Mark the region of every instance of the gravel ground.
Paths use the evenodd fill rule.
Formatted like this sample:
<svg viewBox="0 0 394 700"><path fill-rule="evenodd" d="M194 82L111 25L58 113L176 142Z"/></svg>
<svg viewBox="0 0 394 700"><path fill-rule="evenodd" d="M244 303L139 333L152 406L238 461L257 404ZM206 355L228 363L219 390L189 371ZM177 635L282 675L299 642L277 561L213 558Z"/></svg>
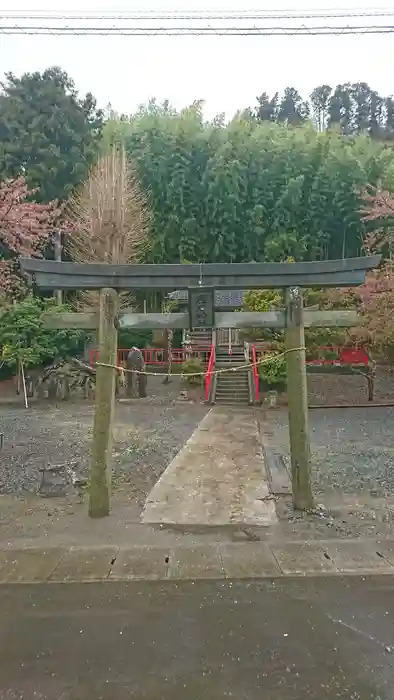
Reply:
<svg viewBox="0 0 394 700"><path fill-rule="evenodd" d="M291 539L392 535L394 522L394 408L386 407L358 408L316 409L310 411L310 424L314 489L317 499L329 509L331 516L322 518L294 513L287 499L277 505L280 522L276 536ZM118 493L128 513L131 505L137 518L147 495L165 468L189 437L208 410L203 404L178 401L181 384L178 377L168 386L159 378L150 380L150 397L117 403L114 436L114 491ZM13 405L0 405L0 431L5 433L5 445L0 454L0 493L21 495L36 491L39 481L39 467L65 462L76 461L82 473L87 473L94 407L83 400L77 403L65 402L55 405L47 402L34 404L29 410ZM268 442L278 451L288 454L287 409L278 409L261 415ZM54 509L53 501L39 500L43 503Z"/></svg>
<svg viewBox="0 0 394 700"><path fill-rule="evenodd" d="M353 404L357 405L367 403L368 399L366 378L360 374L350 375L324 374L307 374L308 388L308 397L310 405L347 404ZM377 368L374 384L374 403L381 403L394 402L394 376L385 368Z"/></svg>
<svg viewBox="0 0 394 700"><path fill-rule="evenodd" d="M310 411L309 416L312 457L312 472L315 493L329 493L335 491L348 494L360 494L379 497L394 496L394 408L388 407L316 409ZM269 431L268 439L271 446L280 452L289 455L288 425L286 411L281 409L267 413L267 422L263 424Z"/></svg>
<svg viewBox="0 0 394 700"><path fill-rule="evenodd" d="M311 444L313 490L317 504L322 504L315 515L292 510L291 498L285 497L278 499L276 506L279 522L279 536L288 539L314 539L366 537L392 537L394 533L394 407L372 407L366 408L358 406L353 408L312 409L309 414L309 421ZM287 412L284 408L266 412L261 424L264 434L264 441L277 451L283 454L290 468Z"/></svg>
<svg viewBox="0 0 394 700"><path fill-rule="evenodd" d="M126 490L141 506L148 493L167 465L187 440L207 411L203 404L178 401L181 381L177 378L169 385L163 385L160 377L150 380L150 394L149 398L117 403L114 432L114 459L115 465L114 488ZM5 443L0 455L0 493L23 493L37 490L39 482L39 467L75 461L81 474L86 474L90 455L90 443L94 406L83 401L77 403L65 402L56 405L48 403L35 404L27 410L21 407L10 406L0 406L0 431L4 433Z"/></svg>

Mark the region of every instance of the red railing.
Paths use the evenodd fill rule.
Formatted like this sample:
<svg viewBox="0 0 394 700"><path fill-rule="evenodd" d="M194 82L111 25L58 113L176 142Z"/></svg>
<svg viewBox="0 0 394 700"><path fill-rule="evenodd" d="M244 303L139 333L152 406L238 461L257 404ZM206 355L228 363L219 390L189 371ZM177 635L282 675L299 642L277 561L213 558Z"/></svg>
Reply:
<svg viewBox="0 0 394 700"><path fill-rule="evenodd" d="M317 356L306 360L306 365L323 366L343 366L347 365L368 367L371 361L367 352L363 347L337 346L323 346L313 350L313 354ZM264 356L264 354L272 352L272 349L268 343L251 345L252 355L253 371L256 390L256 401L259 401L260 396L259 387L259 377L257 365L258 360ZM331 354L331 358L326 356Z"/></svg>
<svg viewBox="0 0 394 700"><path fill-rule="evenodd" d="M195 349L194 347L192 351L184 348L180 349L172 349L172 363L180 365L191 355L199 357L205 365L209 360L211 351L211 347L200 347ZM142 348L141 350L143 354L144 360L147 365L164 366L167 364L166 355L166 350L162 348ZM125 364L130 349L118 349L117 361L119 366L121 366ZM89 350L89 362L92 367L98 359L98 350Z"/></svg>
<svg viewBox="0 0 394 700"><path fill-rule="evenodd" d="M363 347L337 346L323 346L312 350L315 357L306 359L306 364L319 366L330 365L357 365L368 366L370 363L369 355ZM252 352L255 351L257 357L260 357L267 353L273 352L269 344L261 344L256 344L252 346ZM308 347L307 352L308 355Z"/></svg>
<svg viewBox="0 0 394 700"><path fill-rule="evenodd" d="M210 397L210 392L213 374L215 366L215 346L213 343L211 346L209 359L207 371L205 375L205 401L208 402Z"/></svg>
<svg viewBox="0 0 394 700"><path fill-rule="evenodd" d="M367 353L363 347L329 346L317 348L317 358L307 359L305 363L312 365L357 365L368 366L370 363L370 359ZM325 357L328 353L333 355L333 357Z"/></svg>
<svg viewBox="0 0 394 700"><path fill-rule="evenodd" d="M259 376L257 362L257 358L256 347L253 343L252 348L252 353L253 375L254 381L255 395L255 399L257 403L259 400Z"/></svg>

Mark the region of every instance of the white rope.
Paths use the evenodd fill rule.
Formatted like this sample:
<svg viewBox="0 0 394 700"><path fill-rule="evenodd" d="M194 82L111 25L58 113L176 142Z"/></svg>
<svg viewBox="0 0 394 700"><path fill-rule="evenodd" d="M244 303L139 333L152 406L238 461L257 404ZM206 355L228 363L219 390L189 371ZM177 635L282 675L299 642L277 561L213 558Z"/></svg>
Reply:
<svg viewBox="0 0 394 700"><path fill-rule="evenodd" d="M270 361L275 358L279 358L284 356L290 352L305 350L305 347L289 348L281 353L272 354L268 357L266 357L254 363L252 362L241 365L237 365L236 367L223 368L218 370L214 370L209 374L216 375L228 372L236 372L243 369L257 367ZM129 373L134 372L137 374L142 374L148 376L163 376L163 372L150 372L139 370L134 370L111 364L96 362L95 365L114 369L118 371L123 371ZM186 373L178 373L172 376L187 377L206 376L207 372Z"/></svg>

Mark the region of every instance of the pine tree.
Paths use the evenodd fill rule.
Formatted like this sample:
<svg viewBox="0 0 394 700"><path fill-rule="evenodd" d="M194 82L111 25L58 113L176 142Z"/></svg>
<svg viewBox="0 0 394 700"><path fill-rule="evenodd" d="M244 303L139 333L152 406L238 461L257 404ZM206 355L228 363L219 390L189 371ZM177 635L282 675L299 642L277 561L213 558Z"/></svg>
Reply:
<svg viewBox="0 0 394 700"><path fill-rule="evenodd" d="M78 96L73 82L65 72L55 67L42 72L26 73L19 79L11 73L6 74L6 81L1 84L0 105L0 179L24 175L29 188L37 188L41 201L48 202L54 199L65 200L72 192L74 187L84 181L97 153L102 125L102 114L97 108L93 96L89 93L82 99Z"/></svg>

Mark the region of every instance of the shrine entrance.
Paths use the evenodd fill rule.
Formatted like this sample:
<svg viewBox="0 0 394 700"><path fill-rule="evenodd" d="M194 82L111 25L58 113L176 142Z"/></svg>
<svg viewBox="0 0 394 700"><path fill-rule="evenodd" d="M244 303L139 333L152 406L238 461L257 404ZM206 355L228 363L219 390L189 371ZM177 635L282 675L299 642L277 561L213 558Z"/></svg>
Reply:
<svg viewBox="0 0 394 700"><path fill-rule="evenodd" d="M85 263L80 264L29 259L22 260L21 267L40 290L100 290L100 305L98 314L55 314L47 319L50 327L98 329L99 341L92 454L89 484L89 513L91 517L103 517L110 513L111 467L111 445L117 363L117 332L119 328L244 328L251 327L280 328L285 329L285 349L287 376L293 506L308 511L314 504L310 476L310 455L304 331L304 326L347 326L357 324L357 315L352 310L326 311L304 310L302 288L343 287L357 286L364 283L366 272L380 264L380 255L334 261L295 263L257 263L186 265L120 265ZM118 290L170 290L187 288L189 295L189 312L161 314L118 313ZM285 289L285 309L265 312L215 312L214 289L271 289ZM215 364L211 362L211 375L216 376Z"/></svg>

